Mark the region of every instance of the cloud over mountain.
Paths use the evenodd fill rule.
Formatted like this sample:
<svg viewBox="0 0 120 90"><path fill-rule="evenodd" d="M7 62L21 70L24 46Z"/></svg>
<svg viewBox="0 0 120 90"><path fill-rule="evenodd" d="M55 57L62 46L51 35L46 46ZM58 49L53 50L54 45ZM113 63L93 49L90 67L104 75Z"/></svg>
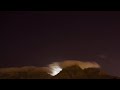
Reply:
<svg viewBox="0 0 120 90"><path fill-rule="evenodd" d="M100 65L98 63L94 62L88 62L73 60L64 60L66 61L58 62L53 62L53 63L48 65L49 69L51 73L50 74L54 76L55 75L59 73L62 69L70 66L76 65L83 69L88 68L100 68Z"/></svg>
<svg viewBox="0 0 120 90"><path fill-rule="evenodd" d="M39 67L31 66L17 67L1 68L0 69L0 79L118 79L118 77L116 77L109 75L106 71L102 70L101 71L100 65L95 62L87 62L72 60L64 60L66 61L58 62L54 62L50 64L46 67Z"/></svg>

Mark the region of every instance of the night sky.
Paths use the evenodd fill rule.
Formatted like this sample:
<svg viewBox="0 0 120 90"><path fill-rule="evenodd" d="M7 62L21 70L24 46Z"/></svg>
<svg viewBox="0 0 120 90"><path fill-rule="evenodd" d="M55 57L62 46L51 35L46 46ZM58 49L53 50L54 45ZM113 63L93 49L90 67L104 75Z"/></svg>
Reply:
<svg viewBox="0 0 120 90"><path fill-rule="evenodd" d="M114 75L120 76L120 11L0 11L0 58L0 67L5 67L26 66L30 66L28 65L37 66L44 66L55 61L62 61L66 59L70 59L86 61L95 61L99 63L103 68L105 70Z"/></svg>

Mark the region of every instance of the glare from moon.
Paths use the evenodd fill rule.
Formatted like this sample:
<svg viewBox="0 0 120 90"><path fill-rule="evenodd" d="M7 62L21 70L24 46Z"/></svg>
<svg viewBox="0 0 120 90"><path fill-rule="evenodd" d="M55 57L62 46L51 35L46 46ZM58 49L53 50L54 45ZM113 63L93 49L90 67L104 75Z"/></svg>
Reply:
<svg viewBox="0 0 120 90"><path fill-rule="evenodd" d="M62 72L62 68L57 64L59 63L53 63L55 64L51 64L49 65L51 73L48 73L53 76L57 75L61 70Z"/></svg>

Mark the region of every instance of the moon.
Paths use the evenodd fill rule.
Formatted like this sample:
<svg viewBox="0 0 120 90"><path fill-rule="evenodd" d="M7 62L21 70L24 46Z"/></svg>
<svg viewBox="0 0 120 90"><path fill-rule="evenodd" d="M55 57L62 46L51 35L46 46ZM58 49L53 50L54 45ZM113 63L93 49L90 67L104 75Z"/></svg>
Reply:
<svg viewBox="0 0 120 90"><path fill-rule="evenodd" d="M53 76L57 75L61 70L62 72L62 69L59 65L58 63L53 63L55 64L50 64L49 66L51 73L48 73Z"/></svg>

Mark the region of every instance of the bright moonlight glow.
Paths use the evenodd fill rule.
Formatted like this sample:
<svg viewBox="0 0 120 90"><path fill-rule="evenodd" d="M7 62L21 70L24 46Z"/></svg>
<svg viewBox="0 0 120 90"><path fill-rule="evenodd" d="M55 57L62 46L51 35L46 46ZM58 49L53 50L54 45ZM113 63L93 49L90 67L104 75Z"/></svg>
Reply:
<svg viewBox="0 0 120 90"><path fill-rule="evenodd" d="M53 63L55 64L50 64L49 66L51 73L48 73L53 76L54 76L58 74L62 69L58 64L59 63Z"/></svg>
<svg viewBox="0 0 120 90"><path fill-rule="evenodd" d="M58 66L55 66L52 70L52 71L51 75L54 76L58 74L62 69Z"/></svg>

